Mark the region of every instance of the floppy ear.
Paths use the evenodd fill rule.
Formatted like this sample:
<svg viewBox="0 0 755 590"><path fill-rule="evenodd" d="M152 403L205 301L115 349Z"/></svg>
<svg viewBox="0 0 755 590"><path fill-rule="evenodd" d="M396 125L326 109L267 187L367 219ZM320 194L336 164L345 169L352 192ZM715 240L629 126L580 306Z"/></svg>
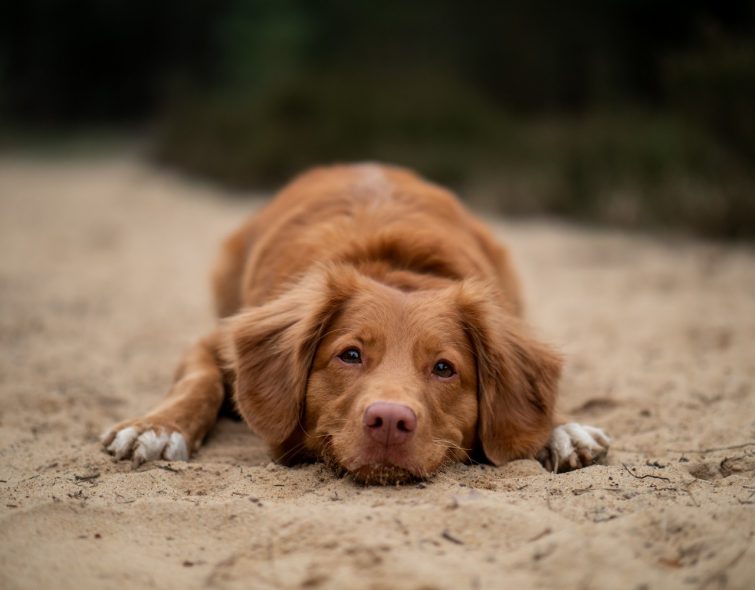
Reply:
<svg viewBox="0 0 755 590"><path fill-rule="evenodd" d="M354 290L357 275L348 269L339 267L323 267L309 273L276 298L260 306L246 309L225 321L227 333L226 352L235 373L234 401L239 412L251 429L273 446L282 444L293 432L301 417L309 372L319 341L328 325Z"/></svg>
<svg viewBox="0 0 755 590"><path fill-rule="evenodd" d="M546 345L530 336L522 320L506 311L497 302L499 298L494 289L475 282L466 282L462 287L458 301L467 333L472 343L477 363L479 404L478 435L486 456L494 465L501 465L512 459L532 456L545 445L552 429L555 401L562 363L560 357Z"/></svg>

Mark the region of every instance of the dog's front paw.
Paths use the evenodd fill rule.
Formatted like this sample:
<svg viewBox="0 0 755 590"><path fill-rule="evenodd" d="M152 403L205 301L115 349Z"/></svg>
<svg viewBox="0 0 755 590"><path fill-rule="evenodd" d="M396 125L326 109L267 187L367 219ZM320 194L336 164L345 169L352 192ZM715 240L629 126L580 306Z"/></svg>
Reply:
<svg viewBox="0 0 755 590"><path fill-rule="evenodd" d="M101 442L106 451L112 455L118 460L131 458L133 464L137 466L147 461L163 459L187 461L190 453L186 438L176 427L160 420L145 418L122 422L112 427L102 435Z"/></svg>
<svg viewBox="0 0 755 590"><path fill-rule="evenodd" d="M557 472L562 472L589 466L604 458L607 453L610 443L610 439L601 429L587 425L583 425L576 423L568 423L554 428L547 444L536 457L548 471Z"/></svg>

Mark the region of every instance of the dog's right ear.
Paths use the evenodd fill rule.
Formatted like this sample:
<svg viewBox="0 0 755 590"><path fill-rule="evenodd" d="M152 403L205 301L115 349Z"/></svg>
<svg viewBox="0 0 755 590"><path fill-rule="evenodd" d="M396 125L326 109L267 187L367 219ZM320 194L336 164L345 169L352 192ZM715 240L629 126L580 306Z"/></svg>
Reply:
<svg viewBox="0 0 755 590"><path fill-rule="evenodd" d="M318 344L328 326L355 291L358 277L355 271L347 267L325 266L313 270L294 283L279 296L260 306L246 309L224 321L227 341L225 355L231 362L231 368L235 374L234 401L239 412L250 428L272 446L282 445L300 424L309 373Z"/></svg>

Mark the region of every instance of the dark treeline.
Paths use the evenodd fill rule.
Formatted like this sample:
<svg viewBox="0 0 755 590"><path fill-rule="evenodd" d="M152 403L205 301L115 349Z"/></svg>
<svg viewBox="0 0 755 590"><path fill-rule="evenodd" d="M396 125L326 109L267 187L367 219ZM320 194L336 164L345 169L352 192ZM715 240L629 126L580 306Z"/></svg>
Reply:
<svg viewBox="0 0 755 590"><path fill-rule="evenodd" d="M32 129L66 129L98 125L148 125L153 129L155 158L237 186L270 186L304 166L335 160L385 159L411 165L474 196L483 194L487 205L510 211L546 211L617 223L678 225L717 235L750 235L755 225L752 186L755 137L755 1L711 1L581 0L561 4L539 0L460 3L445 0L371 3L328 0L165 0L157 3L140 0L30 0L5 5L0 23L0 120L7 127Z"/></svg>

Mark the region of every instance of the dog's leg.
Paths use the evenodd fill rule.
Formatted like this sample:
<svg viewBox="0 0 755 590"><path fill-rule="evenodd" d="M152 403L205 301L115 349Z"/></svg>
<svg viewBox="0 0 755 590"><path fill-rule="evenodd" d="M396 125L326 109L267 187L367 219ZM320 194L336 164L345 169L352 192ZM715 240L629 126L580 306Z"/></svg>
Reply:
<svg viewBox="0 0 755 590"><path fill-rule="evenodd" d="M115 425L103 434L101 441L106 450L118 459L131 459L135 465L151 460L163 459L170 460L188 460L190 454L198 448L204 437L215 422L224 397L223 374L218 356L220 335L218 329L209 336L202 339L189 349L177 371L173 385L167 397L153 410L143 417L124 421Z"/></svg>
<svg viewBox="0 0 755 590"><path fill-rule="evenodd" d="M549 472L562 472L589 466L598 462L606 456L610 443L610 439L603 430L592 426L575 423L568 423L555 426L545 447L535 456Z"/></svg>

